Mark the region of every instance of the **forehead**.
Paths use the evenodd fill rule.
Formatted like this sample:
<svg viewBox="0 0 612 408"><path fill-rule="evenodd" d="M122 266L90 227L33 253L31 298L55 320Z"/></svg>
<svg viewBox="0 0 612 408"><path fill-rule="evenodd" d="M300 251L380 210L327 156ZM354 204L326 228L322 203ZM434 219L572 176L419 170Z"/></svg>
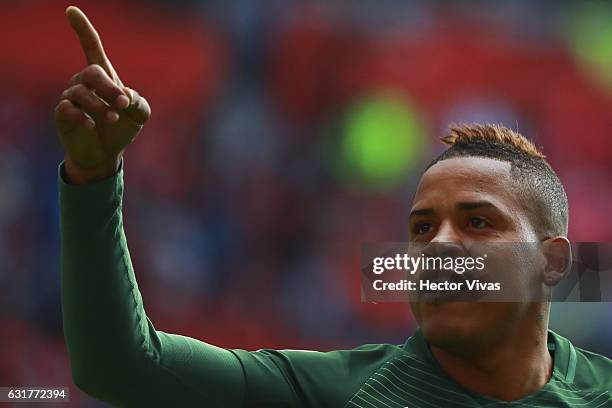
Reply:
<svg viewBox="0 0 612 408"><path fill-rule="evenodd" d="M486 199L499 204L503 207L515 208L517 202L514 188L515 184L511 176L511 163L487 158L475 157L458 157L444 160L437 163L428 169L422 177L415 194L413 206L417 207L420 202L427 201L429 206L435 203L455 198L459 200L464 199Z"/></svg>

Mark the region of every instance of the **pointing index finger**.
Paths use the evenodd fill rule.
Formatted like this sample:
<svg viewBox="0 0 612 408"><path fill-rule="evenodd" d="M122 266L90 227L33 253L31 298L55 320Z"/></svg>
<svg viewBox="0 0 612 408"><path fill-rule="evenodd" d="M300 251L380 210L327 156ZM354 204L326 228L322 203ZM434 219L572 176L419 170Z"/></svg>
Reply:
<svg viewBox="0 0 612 408"><path fill-rule="evenodd" d="M70 24L78 37L87 60L88 64L97 64L103 67L107 72L111 78L114 77L111 65L105 53L99 36L95 29L84 13L79 8L71 6L66 9L66 14Z"/></svg>

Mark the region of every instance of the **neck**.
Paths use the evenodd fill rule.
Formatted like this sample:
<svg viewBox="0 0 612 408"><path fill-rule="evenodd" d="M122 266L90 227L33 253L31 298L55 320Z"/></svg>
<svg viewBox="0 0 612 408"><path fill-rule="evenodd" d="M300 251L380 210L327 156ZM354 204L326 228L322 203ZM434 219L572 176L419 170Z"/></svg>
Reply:
<svg viewBox="0 0 612 408"><path fill-rule="evenodd" d="M479 351L468 355L431 346L432 353L445 372L458 383L464 387L479 394L488 396L505 401L511 401L520 399L538 390L546 384L552 375L553 362L547 347L547 324L542 328L539 324L530 328L522 328L513 335ZM545 320L538 323L547 323Z"/></svg>

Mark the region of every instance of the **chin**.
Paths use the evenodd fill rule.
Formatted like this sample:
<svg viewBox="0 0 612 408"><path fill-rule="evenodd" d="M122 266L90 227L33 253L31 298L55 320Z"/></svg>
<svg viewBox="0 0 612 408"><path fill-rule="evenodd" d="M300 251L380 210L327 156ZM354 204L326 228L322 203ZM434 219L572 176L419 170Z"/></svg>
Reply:
<svg viewBox="0 0 612 408"><path fill-rule="evenodd" d="M485 303L469 302L446 302L444 303L415 303L411 305L413 312L426 340L430 344L443 349L459 349L463 352L468 352L472 347L478 348L480 342L492 328L488 323L486 308L492 306Z"/></svg>

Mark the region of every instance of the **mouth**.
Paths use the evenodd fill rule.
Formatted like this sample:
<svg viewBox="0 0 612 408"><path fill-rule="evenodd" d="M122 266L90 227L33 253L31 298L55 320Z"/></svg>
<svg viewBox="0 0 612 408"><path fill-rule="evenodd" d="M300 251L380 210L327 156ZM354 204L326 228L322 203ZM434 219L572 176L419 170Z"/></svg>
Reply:
<svg viewBox="0 0 612 408"><path fill-rule="evenodd" d="M458 274L452 270L437 270L433 271L428 271L420 276L418 283L419 287L417 293L417 298L419 302L428 302L435 303L465 301L477 301L487 295L487 291L473 290L469 290L466 281L472 279L476 279L476 277L466 273L462 274Z"/></svg>

